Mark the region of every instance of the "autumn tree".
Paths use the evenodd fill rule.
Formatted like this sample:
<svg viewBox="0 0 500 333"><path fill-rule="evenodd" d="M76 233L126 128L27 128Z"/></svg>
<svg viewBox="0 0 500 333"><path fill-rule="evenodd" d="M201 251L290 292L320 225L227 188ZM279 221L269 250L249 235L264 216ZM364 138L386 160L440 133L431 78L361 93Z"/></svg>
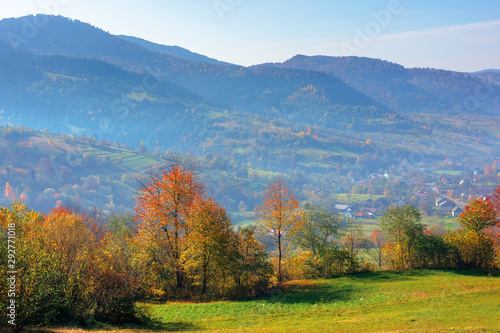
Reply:
<svg viewBox="0 0 500 333"><path fill-rule="evenodd" d="M17 199L16 198L16 196L12 187L9 183L8 181L5 186L5 196L10 199L13 200Z"/></svg>
<svg viewBox="0 0 500 333"><path fill-rule="evenodd" d="M272 266L268 260L268 254L265 250L263 244L258 241L255 236L255 230L248 228L244 228L238 233L236 233L236 243L238 247L238 254L234 259L230 266L230 274L232 275L235 285L235 291L238 293L259 292L267 288L272 275L273 270Z"/></svg>
<svg viewBox="0 0 500 333"><path fill-rule="evenodd" d="M498 185L493 192L489 200L493 207L496 212L497 210L497 213L500 213L500 185Z"/></svg>
<svg viewBox="0 0 500 333"><path fill-rule="evenodd" d="M283 246L283 238L286 233L294 229L297 224L297 211L299 207L299 203L295 197L293 191L289 190L286 184L283 180L279 179L266 187L262 203L255 208L256 213L255 218L256 222L264 232L268 235L272 242L276 246L278 253L278 267L277 278L279 283L282 283L284 280L282 268Z"/></svg>
<svg viewBox="0 0 500 333"><path fill-rule="evenodd" d="M417 262L416 249L420 236L423 234L424 226L421 222L421 213L412 205L406 205L402 206L397 206L386 210L383 215L380 222L380 226L386 238L385 252L394 268L413 268Z"/></svg>
<svg viewBox="0 0 500 333"><path fill-rule="evenodd" d="M347 272L355 272L359 267L359 263L358 256L360 248L366 247L366 241L363 235L362 226L359 222L354 221L350 220L345 228L344 235L342 242L348 254L347 263Z"/></svg>
<svg viewBox="0 0 500 333"><path fill-rule="evenodd" d="M349 262L349 251L341 246L342 240L345 236L346 226L343 217L337 213L328 211L322 207L306 204L300 216L300 228L296 229L294 233L295 242L301 249L310 253L310 258L306 260L307 272L309 277L329 277L343 273L348 270L345 264Z"/></svg>
<svg viewBox="0 0 500 333"><path fill-rule="evenodd" d="M472 200L466 207L463 213L457 219L461 225L461 229L447 236L447 241L456 247L456 261L459 266L469 266L477 268L481 267L486 268L493 264L495 255L494 242L490 234L486 232L487 229L494 226L498 223L498 214L490 200L488 199L477 198Z"/></svg>
<svg viewBox="0 0 500 333"><path fill-rule="evenodd" d="M210 275L213 271L222 270L230 256L231 248L231 241L234 239L230 221L224 208L218 204L213 199L209 198L196 200L193 206L189 223L189 233L187 236L187 250L186 255L189 266L195 269L199 268L201 280L201 294L205 294L207 290L207 286Z"/></svg>
<svg viewBox="0 0 500 333"><path fill-rule="evenodd" d="M498 215L489 199L478 198L471 201L465 208L465 210L457 219L464 228L478 233L485 229L496 225L497 223Z"/></svg>
<svg viewBox="0 0 500 333"><path fill-rule="evenodd" d="M379 269L383 269L382 268L384 257L383 249L384 245L384 237L383 233L379 230L375 230L371 235L366 243L367 247L367 255L375 262Z"/></svg>
<svg viewBox="0 0 500 333"><path fill-rule="evenodd" d="M165 239L166 252L174 267L176 284L177 288L184 288L184 276L181 261L181 252L184 245L186 235L189 234L189 220L192 207L197 198L203 195L203 186L197 179L193 168L187 163L173 161L167 168L153 174L147 180L143 180L137 197L136 216L139 225L139 229L142 234L156 234L160 231L164 233Z"/></svg>
<svg viewBox="0 0 500 333"><path fill-rule="evenodd" d="M111 268L114 258L120 255L109 251L104 251L106 240L95 232L96 228L91 228L92 222L84 216L63 208L56 209L46 216L28 209L25 204L14 202L11 208L0 208L0 228L2 237L6 228L14 226L16 231L16 303L18 307L16 318L18 325L50 325L71 322L83 322L95 319L122 323L136 318L137 309L133 299L133 288L127 281L126 275ZM2 294L0 290L0 303L8 299ZM4 251L0 246L0 252Z"/></svg>

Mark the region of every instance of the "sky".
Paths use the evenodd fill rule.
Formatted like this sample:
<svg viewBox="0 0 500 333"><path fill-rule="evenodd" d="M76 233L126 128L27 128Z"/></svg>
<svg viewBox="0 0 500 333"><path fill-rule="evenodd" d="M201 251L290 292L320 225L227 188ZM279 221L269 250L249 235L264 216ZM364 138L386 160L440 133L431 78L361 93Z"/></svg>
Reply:
<svg viewBox="0 0 500 333"><path fill-rule="evenodd" d="M61 15L89 23L113 34L129 35L166 45L177 45L219 60L246 66L270 62L282 62L296 55L361 56L381 59L398 63L406 67L427 67L469 72L487 69L500 69L500 0L471 1L467 0L444 1L436 0L219 0L144 0L140 1L124 0L0 0L0 18L15 17L40 13Z"/></svg>

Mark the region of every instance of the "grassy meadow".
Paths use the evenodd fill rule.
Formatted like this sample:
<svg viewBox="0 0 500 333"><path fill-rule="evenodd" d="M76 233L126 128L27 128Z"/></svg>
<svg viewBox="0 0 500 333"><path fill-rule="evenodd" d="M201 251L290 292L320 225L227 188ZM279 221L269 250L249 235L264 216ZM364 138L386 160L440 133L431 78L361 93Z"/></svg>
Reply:
<svg viewBox="0 0 500 333"><path fill-rule="evenodd" d="M195 332L199 331L212 332L358 332L500 332L500 275L486 272L466 270L413 270L409 271L387 271L363 273L326 280L305 280L288 282L281 290L275 290L273 295L258 299L238 301L195 302L169 302L161 304L141 304L151 315L153 322L146 328L132 328L124 329L105 327L92 332L115 330L122 332L165 332L172 331ZM52 329L44 332L85 332L78 329Z"/></svg>

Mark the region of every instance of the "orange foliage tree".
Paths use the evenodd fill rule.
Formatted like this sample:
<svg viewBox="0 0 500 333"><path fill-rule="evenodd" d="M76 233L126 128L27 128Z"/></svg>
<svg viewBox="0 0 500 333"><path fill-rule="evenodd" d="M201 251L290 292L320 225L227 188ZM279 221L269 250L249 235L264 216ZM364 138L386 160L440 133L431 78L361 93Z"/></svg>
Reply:
<svg viewBox="0 0 500 333"><path fill-rule="evenodd" d="M139 230L143 233L158 233L160 230L164 232L166 250L165 254L169 256L173 264L175 271L176 288L184 288L184 275L181 260L181 253L182 249L185 245L185 237L189 232L189 220L192 207L197 198L203 196L203 185L197 180L193 169L184 164L173 162L166 170L162 170L159 174L153 175L147 181L143 182L137 198L136 213L136 217L139 223Z"/></svg>
<svg viewBox="0 0 500 333"><path fill-rule="evenodd" d="M478 198L471 201L465 208L465 210L457 219L462 226L467 229L478 233L485 229L496 225L498 216L492 204L489 199Z"/></svg>
<svg viewBox="0 0 500 333"><path fill-rule="evenodd" d="M379 230L375 230L371 235L369 239L370 250L367 253L370 258L375 261L379 269L382 269L382 266L384 257L384 253L383 249L384 245L384 238L383 233Z"/></svg>
<svg viewBox="0 0 500 333"><path fill-rule="evenodd" d="M65 208L56 209L46 216L28 209L24 203L14 202L11 208L0 208L0 238L4 237L4 230L15 228L15 268L17 275L15 288L17 309L16 318L18 329L25 325L46 325L73 322L84 322L93 318L103 321L122 322L134 320L136 311L132 297L133 290L131 284L123 278L125 288L121 288L117 282L120 277L117 271L106 268L113 262L115 255L107 256L103 250L105 244L100 234L94 232L97 228L93 227L93 221L82 214L77 214ZM8 299L2 293L6 289L0 288L0 304L4 306L3 302ZM5 248L0 246L2 268ZM8 243L2 239L2 244ZM6 272L2 270L0 276Z"/></svg>
<svg viewBox="0 0 500 333"><path fill-rule="evenodd" d="M8 198L13 200L16 199L16 196L12 187L9 183L8 181L5 186L5 196Z"/></svg>
<svg viewBox="0 0 500 333"><path fill-rule="evenodd" d="M498 221L498 215L493 205L488 198L486 199L478 198L473 200L467 205L465 210L457 219L462 227L461 229L447 236L447 241L456 247L456 259L459 265L471 266L476 268L483 267L489 267L494 263L495 257L494 243L492 237L486 230L496 225Z"/></svg>
<svg viewBox="0 0 500 333"><path fill-rule="evenodd" d="M285 182L280 179L266 187L263 200L261 204L255 208L255 219L258 225L268 234L278 251L278 267L277 278L279 283L283 283L284 279L282 269L283 243L283 238L286 232L291 231L297 226L297 222L299 203L295 197L294 192L289 190Z"/></svg>

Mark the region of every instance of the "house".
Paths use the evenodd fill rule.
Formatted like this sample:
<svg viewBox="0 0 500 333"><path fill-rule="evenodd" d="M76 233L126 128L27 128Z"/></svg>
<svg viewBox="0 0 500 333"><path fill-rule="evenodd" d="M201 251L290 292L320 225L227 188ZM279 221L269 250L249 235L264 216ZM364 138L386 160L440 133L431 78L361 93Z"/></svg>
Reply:
<svg viewBox="0 0 500 333"><path fill-rule="evenodd" d="M378 212L378 210L377 208L363 207L359 209L361 210L360 211L366 214L366 215L373 216Z"/></svg>
<svg viewBox="0 0 500 333"><path fill-rule="evenodd" d="M344 211L349 211L351 206L347 205L339 204L335 204L334 207L334 209L341 212Z"/></svg>
<svg viewBox="0 0 500 333"><path fill-rule="evenodd" d="M452 209L453 205L447 200L442 200L444 201L440 201L437 207L441 210L445 210Z"/></svg>
<svg viewBox="0 0 500 333"><path fill-rule="evenodd" d="M418 192L417 191L416 196L419 199L417 200L423 201L427 200L428 194L427 196L427 192Z"/></svg>
<svg viewBox="0 0 500 333"><path fill-rule="evenodd" d="M356 212L355 214L355 218L364 218L365 216L363 212Z"/></svg>
<svg viewBox="0 0 500 333"><path fill-rule="evenodd" d="M440 206L438 205L442 202L446 201L446 199L441 196L440 196L435 199L435 204L438 208Z"/></svg>
<svg viewBox="0 0 500 333"><path fill-rule="evenodd" d="M353 214L349 211L345 212L340 214L347 218L353 218Z"/></svg>
<svg viewBox="0 0 500 333"><path fill-rule="evenodd" d="M456 207L452 209L452 216L454 217L458 217L462 212L463 214L463 209L460 208L460 207Z"/></svg>

